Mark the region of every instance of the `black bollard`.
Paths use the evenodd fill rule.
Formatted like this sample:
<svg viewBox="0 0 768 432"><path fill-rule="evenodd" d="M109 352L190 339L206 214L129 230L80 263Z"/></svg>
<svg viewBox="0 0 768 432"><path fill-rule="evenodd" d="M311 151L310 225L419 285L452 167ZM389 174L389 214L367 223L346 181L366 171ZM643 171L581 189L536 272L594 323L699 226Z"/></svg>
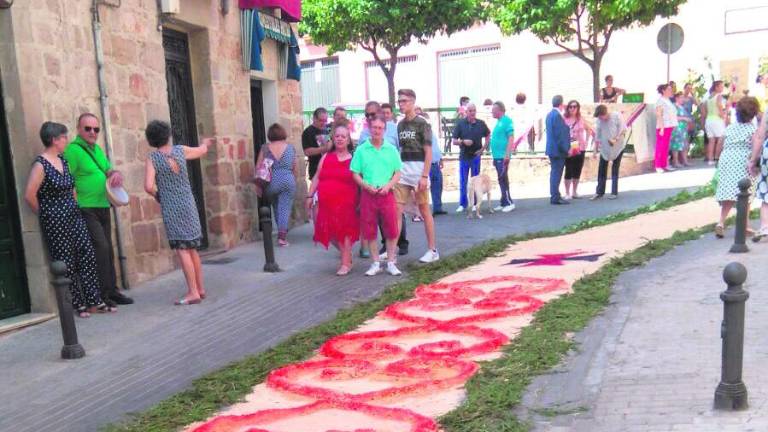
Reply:
<svg viewBox="0 0 768 432"><path fill-rule="evenodd" d="M260 207L259 211L260 223L262 231L266 262L264 266L264 272L277 272L281 271L275 260L274 250L274 246L272 238L272 220L270 207L265 205L265 206Z"/></svg>
<svg viewBox="0 0 768 432"><path fill-rule="evenodd" d="M747 277L747 271L743 265L734 261L726 266L722 276L728 286L727 290L719 295L724 304L724 317L721 327L722 349L722 363L721 380L715 392L714 408L721 410L743 410L748 408L747 388L742 380L743 352L745 311L745 303L749 296L748 292L744 290L742 285Z"/></svg>
<svg viewBox="0 0 768 432"><path fill-rule="evenodd" d="M61 261L54 261L51 265L51 270L54 276L52 282L56 296L64 344L61 351L61 357L64 359L77 359L85 356L85 350L79 343L72 309L70 287L72 280L66 277L67 271L67 267L65 263Z"/></svg>
<svg viewBox="0 0 768 432"><path fill-rule="evenodd" d="M736 206L737 210L735 228L734 242L730 250L731 253L744 253L750 251L746 244L746 232L749 207L749 202L751 182L747 177L739 181L738 186L740 190L738 194Z"/></svg>

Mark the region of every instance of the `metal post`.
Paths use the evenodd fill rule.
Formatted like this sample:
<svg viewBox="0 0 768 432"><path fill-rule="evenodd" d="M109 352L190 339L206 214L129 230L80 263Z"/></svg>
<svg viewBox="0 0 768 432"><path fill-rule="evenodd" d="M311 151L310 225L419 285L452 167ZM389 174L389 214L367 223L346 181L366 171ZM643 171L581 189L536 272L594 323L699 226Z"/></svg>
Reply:
<svg viewBox="0 0 768 432"><path fill-rule="evenodd" d="M739 191L737 199L737 210L735 228L734 243L729 251L732 253L744 253L750 251L745 242L746 238L746 231L749 208L749 202L751 182L747 177L738 182Z"/></svg>
<svg viewBox="0 0 768 432"><path fill-rule="evenodd" d="M260 223L262 230L264 248L266 261L264 267L264 272L277 272L281 271L275 260L273 240L272 239L272 223L271 210L268 204L260 207L259 212Z"/></svg>
<svg viewBox="0 0 768 432"><path fill-rule="evenodd" d="M714 408L722 410L743 410L748 408L747 393L746 387L742 380L743 350L745 311L745 303L749 296L748 292L744 290L742 285L747 277L747 270L741 263L733 262L726 266L723 273L723 278L728 286L727 290L721 293L720 297L724 304L724 317L721 327L722 349L722 363L721 380L715 392Z"/></svg>
<svg viewBox="0 0 768 432"><path fill-rule="evenodd" d="M67 271L67 267L65 263L61 261L54 261L51 265L51 270L54 276L52 283L54 287L59 313L59 318L62 330L64 344L61 351L61 357L64 359L77 359L85 356L85 350L79 343L72 309L70 287L72 280L66 277Z"/></svg>

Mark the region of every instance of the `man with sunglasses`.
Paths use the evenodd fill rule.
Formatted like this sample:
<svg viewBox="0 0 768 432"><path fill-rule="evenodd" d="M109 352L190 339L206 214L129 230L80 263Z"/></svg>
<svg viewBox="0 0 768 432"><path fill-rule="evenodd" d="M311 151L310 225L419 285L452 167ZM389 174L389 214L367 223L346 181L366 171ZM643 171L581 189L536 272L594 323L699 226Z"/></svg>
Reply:
<svg viewBox="0 0 768 432"><path fill-rule="evenodd" d="M373 121L383 114L380 103L374 101L368 101L365 106L365 116L366 122L358 140L359 145L371 139L370 127ZM399 152L399 142L397 134L397 125L392 121L386 121L384 136L383 137L384 141L394 146ZM398 250L398 255L406 255L408 252L409 243L406 237L405 219L403 214L402 219L402 228L400 232L397 244ZM380 256L386 255L386 247L383 227L380 227L382 238L382 245L379 252ZM367 259L367 249L361 246L360 252L360 256Z"/></svg>
<svg viewBox="0 0 768 432"><path fill-rule="evenodd" d="M375 101L368 101L365 106L365 119L366 121L362 131L358 139L358 143L363 143L365 140L370 139L370 124L377 116L382 115L385 117L386 125L384 135L385 140L399 149L399 142L397 134L397 127L395 122L387 119L384 111L379 103Z"/></svg>
<svg viewBox="0 0 768 432"><path fill-rule="evenodd" d="M78 118L77 127L78 134L65 150L63 155L68 164L70 172L75 181L76 198L92 240L96 256L97 273L100 281L102 299L110 305L119 304L132 304L133 300L118 291L116 275L114 267L114 253L112 242L110 203L107 198L107 178L111 187L122 187L123 178L120 172L113 169L109 161L97 141L101 129L98 118L93 113L84 113Z"/></svg>

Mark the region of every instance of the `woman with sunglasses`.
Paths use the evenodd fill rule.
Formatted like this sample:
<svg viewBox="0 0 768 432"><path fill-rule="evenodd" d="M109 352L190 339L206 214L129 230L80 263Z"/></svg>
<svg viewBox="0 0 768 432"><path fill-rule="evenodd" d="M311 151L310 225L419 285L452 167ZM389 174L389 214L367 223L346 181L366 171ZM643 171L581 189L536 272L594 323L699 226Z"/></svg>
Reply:
<svg viewBox="0 0 768 432"><path fill-rule="evenodd" d="M568 104L564 115L564 119L570 130L571 147L567 158L565 162L565 168L564 181L565 185L566 199L578 199L582 197L578 195L577 189L580 177L585 160L585 154L587 146L587 140L589 136L594 137L594 130L582 117L580 111L580 104L575 100L571 100Z"/></svg>

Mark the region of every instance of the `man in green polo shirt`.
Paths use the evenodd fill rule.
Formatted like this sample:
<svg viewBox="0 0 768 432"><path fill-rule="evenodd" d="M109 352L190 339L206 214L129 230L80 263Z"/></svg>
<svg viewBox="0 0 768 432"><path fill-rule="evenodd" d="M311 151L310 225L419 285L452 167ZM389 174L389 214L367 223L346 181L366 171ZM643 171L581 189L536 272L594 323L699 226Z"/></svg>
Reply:
<svg viewBox="0 0 768 432"><path fill-rule="evenodd" d="M393 189L399 180L402 163L398 150L383 139L385 124L383 118L376 118L369 123L371 138L357 147L350 165L354 180L361 188L360 209L361 243L368 246L373 261L366 275L373 276L382 271L377 250L377 229L380 223L387 252L387 272L392 275L401 275L395 263L395 249L399 233L398 223L399 217Z"/></svg>
<svg viewBox="0 0 768 432"><path fill-rule="evenodd" d="M498 101L492 105L492 117L498 120L491 134L490 143L494 166L497 172L498 181L501 191L501 195L500 204L494 210L498 211L509 212L515 209L515 204L511 197L508 176L508 170L511 152L515 149L513 120L506 115L504 102Z"/></svg>
<svg viewBox="0 0 768 432"><path fill-rule="evenodd" d="M109 161L100 147L96 142L100 131L99 119L93 114L86 113L79 116L77 127L78 135L66 148L63 155L74 178L77 201L87 225L95 249L97 270L100 282L102 299L113 304L130 304L134 301L118 291L114 266L114 253L112 242L110 204L107 198L106 182L109 177L110 186L117 187L122 186L123 178L119 171L113 170Z"/></svg>

